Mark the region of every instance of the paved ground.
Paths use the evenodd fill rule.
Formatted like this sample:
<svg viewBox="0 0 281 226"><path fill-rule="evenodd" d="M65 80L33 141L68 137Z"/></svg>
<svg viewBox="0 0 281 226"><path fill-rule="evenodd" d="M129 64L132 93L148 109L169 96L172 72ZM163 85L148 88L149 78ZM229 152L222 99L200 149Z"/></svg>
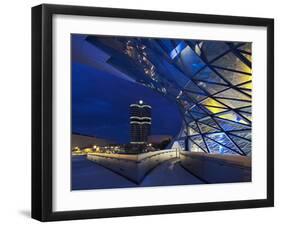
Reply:
<svg viewBox="0 0 281 226"><path fill-rule="evenodd" d="M78 156L72 158L72 190L91 189L95 188L126 187L135 187L135 184L131 182L125 178L89 160L87 160L85 156Z"/></svg>
<svg viewBox="0 0 281 226"><path fill-rule="evenodd" d="M75 190L87 189L102 188L118 188L142 186L157 186L161 185L165 186L170 185L197 184L201 184L202 182L182 168L178 162L178 160L173 159L165 162L160 165L151 171L144 179L140 185L137 185L123 177L87 159L83 156L72 157L72 189Z"/></svg>
<svg viewBox="0 0 281 226"><path fill-rule="evenodd" d="M160 165L150 172L144 179L141 184L143 186L155 186L164 185L162 186L169 185L173 185L194 184L202 184L202 181L201 181L189 173L179 164L179 160L173 159L165 162Z"/></svg>

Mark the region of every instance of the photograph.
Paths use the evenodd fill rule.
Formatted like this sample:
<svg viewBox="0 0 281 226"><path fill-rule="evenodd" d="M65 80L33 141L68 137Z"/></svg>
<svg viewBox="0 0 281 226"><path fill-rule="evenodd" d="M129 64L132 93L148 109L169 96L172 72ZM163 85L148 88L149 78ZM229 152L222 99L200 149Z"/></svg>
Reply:
<svg viewBox="0 0 281 226"><path fill-rule="evenodd" d="M71 160L71 191L81 190L170 186L229 183L252 183L252 118L252 42L182 39L159 37L109 36L110 35L72 33L70 37L71 41L71 144L70 156Z"/></svg>
<svg viewBox="0 0 281 226"><path fill-rule="evenodd" d="M269 207L274 205L274 18L257 17L248 12L237 16L215 10L212 14L205 14L196 10L184 11L149 10L126 7L112 8L91 6L42 4L32 7L32 153L31 218L41 221L53 221L152 215Z"/></svg>

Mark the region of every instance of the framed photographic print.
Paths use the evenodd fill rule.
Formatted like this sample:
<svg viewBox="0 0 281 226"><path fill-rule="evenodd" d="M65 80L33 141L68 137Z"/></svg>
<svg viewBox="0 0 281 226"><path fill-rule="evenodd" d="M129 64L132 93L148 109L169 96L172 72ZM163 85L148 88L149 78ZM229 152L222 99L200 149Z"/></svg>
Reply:
<svg viewBox="0 0 281 226"><path fill-rule="evenodd" d="M156 214L262 207L274 206L274 110L273 88L274 60L274 19L151 11L42 4L32 8L32 217L41 221L47 221Z"/></svg>

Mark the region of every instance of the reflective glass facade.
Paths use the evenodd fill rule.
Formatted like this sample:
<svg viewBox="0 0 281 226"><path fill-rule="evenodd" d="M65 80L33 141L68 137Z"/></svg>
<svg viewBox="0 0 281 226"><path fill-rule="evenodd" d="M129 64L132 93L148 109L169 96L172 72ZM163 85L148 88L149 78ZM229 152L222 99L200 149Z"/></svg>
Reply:
<svg viewBox="0 0 281 226"><path fill-rule="evenodd" d="M214 154L251 155L251 94L252 88L251 43L195 40L186 40L151 38L120 37L102 36L87 36L87 41L105 53L104 63L116 69L123 78L143 85L160 93L164 96L177 103L182 114L183 122L183 128L172 142L179 141L183 143L186 151L197 152L204 152Z"/></svg>

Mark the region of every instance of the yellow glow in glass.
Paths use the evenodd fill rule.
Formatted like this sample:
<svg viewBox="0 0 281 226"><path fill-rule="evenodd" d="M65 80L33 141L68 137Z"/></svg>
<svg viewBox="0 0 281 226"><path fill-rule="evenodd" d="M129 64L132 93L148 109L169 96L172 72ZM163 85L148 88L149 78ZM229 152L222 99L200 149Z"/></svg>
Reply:
<svg viewBox="0 0 281 226"><path fill-rule="evenodd" d="M221 104L217 101L214 99L208 97L208 98L202 101L202 104L214 107L225 107L225 106Z"/></svg>
<svg viewBox="0 0 281 226"><path fill-rule="evenodd" d="M251 89L252 89L252 82L250 82L245 84L244 84L238 87L242 88Z"/></svg>
<svg viewBox="0 0 281 226"><path fill-rule="evenodd" d="M229 120L245 124L249 124L247 122L242 119L240 118L242 117L237 117L237 115L233 112L229 112L231 113L227 113L220 115L217 116L220 117L220 118Z"/></svg>
<svg viewBox="0 0 281 226"><path fill-rule="evenodd" d="M215 114L215 113L219 113L224 111L227 109L213 107L207 106L205 106L209 111Z"/></svg>

